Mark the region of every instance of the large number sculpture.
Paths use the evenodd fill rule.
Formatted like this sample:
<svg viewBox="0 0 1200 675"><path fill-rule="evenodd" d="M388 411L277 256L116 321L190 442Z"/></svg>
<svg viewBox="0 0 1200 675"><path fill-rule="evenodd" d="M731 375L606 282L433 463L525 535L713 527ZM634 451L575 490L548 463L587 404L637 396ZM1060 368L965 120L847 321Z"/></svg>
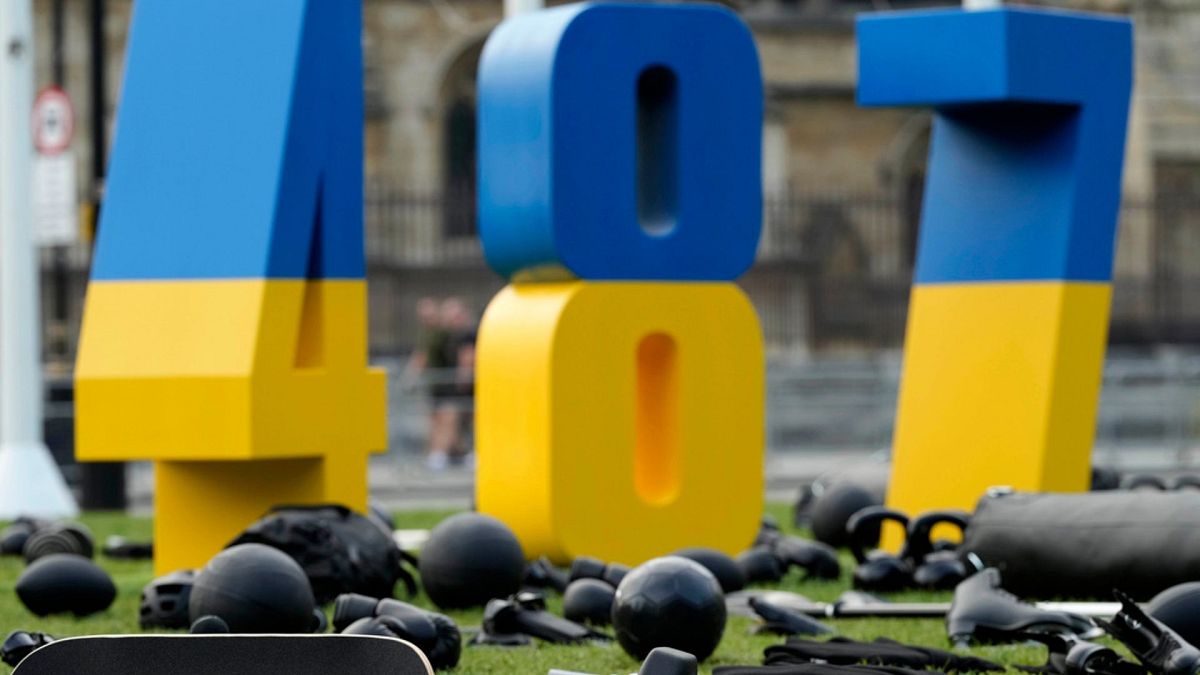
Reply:
<svg viewBox="0 0 1200 675"><path fill-rule="evenodd" d="M859 19L860 104L869 105L932 105L936 110L905 350L889 502L910 512L937 507L971 507L990 485L1006 485L1033 490L1079 491L1087 487L1110 299L1110 285L1132 73L1131 26L1127 20L1061 12L1001 9L884 14Z"/></svg>
<svg viewBox="0 0 1200 675"><path fill-rule="evenodd" d="M242 3L201 0L148 0L135 4L118 125L84 320L76 377L78 458L83 461L155 459L156 505L155 539L157 571L199 566L272 504L330 501L365 509L367 453L386 447L384 375L366 367L366 297L362 227L362 87L360 3L337 0L278 0Z"/></svg>
<svg viewBox="0 0 1200 675"><path fill-rule="evenodd" d="M760 229L762 87L756 51L747 28L732 13L714 6L572 5L505 21L485 45L479 75L480 229L490 265L513 282L490 303L479 331L477 507L506 521L517 532L528 556L543 554L562 560L585 554L632 564L686 545L707 545L736 553L753 540L762 504L763 354L756 314L744 295L731 282L753 262Z"/></svg>

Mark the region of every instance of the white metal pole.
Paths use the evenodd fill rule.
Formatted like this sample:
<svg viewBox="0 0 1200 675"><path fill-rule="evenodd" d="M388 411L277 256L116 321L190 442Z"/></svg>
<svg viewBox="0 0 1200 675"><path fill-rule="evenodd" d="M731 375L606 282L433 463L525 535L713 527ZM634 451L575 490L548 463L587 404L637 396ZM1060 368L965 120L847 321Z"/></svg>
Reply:
<svg viewBox="0 0 1200 675"><path fill-rule="evenodd" d="M0 520L27 514L54 517L77 515L77 505L43 441L42 429L42 385L36 253L32 230L31 178L34 155L31 122L34 88L33 72L34 64L32 9L30 0L0 0L0 189Z"/></svg>
<svg viewBox="0 0 1200 675"><path fill-rule="evenodd" d="M969 10L978 10L998 8L1002 6L1002 0L963 0L963 8Z"/></svg>
<svg viewBox="0 0 1200 675"><path fill-rule="evenodd" d="M518 15L541 10L544 6L544 0L504 0L504 14L505 18L510 18Z"/></svg>

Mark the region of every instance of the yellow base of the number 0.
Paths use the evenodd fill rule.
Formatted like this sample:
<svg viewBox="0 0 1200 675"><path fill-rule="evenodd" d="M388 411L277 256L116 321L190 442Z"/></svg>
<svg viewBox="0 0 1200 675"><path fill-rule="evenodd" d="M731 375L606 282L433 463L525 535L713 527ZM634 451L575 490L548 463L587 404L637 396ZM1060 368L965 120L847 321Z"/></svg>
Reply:
<svg viewBox="0 0 1200 675"><path fill-rule="evenodd" d="M736 285L720 283L578 282L513 284L499 293L485 312L479 335L477 383L477 505L480 511L498 517L515 530L528 557L544 555L561 562L583 554L632 565L686 546L708 546L733 554L745 549L756 535L763 502L764 369L762 339L755 311Z"/></svg>

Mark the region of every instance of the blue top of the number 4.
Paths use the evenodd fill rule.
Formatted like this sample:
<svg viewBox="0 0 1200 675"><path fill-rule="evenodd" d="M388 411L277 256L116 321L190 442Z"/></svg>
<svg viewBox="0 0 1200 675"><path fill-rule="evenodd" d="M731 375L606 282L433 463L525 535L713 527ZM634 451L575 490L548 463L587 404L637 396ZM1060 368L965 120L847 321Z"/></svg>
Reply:
<svg viewBox="0 0 1200 675"><path fill-rule="evenodd" d="M244 278L360 278L364 276L363 237L361 3L356 0L281 0L238 2L203 0L140 0L135 4L114 142L92 276L99 280L157 280Z"/></svg>
<svg viewBox="0 0 1200 675"><path fill-rule="evenodd" d="M1037 280L1107 281L1111 278L1132 75L1132 26L1129 20L1077 13L1009 8L979 11L958 10L872 14L859 18L859 103L868 106L930 105L936 109L916 270L917 283Z"/></svg>

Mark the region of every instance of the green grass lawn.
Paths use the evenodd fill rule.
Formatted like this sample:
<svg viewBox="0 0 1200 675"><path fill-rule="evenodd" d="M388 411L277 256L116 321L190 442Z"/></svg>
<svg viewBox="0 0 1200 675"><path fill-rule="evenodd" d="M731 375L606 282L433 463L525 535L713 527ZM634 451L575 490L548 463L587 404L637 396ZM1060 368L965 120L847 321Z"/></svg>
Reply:
<svg viewBox="0 0 1200 675"><path fill-rule="evenodd" d="M17 598L13 587L24 566L22 559L0 558L0 636L13 629L40 630L58 637L93 634L138 633L137 617L140 589L153 577L149 562L125 562L100 559L99 563L113 575L119 594L110 610L82 619L65 616L40 618L28 612ZM466 647L456 673L546 673L551 667L593 673L635 673L638 664L614 643L606 645L556 646L542 643L526 648ZM947 641L942 620L856 619L831 622L842 635L865 641L883 636L904 642L946 648ZM753 621L731 615L720 647L704 666L761 663L763 647L782 641L779 637L750 635ZM108 513L89 513L80 519L91 528L99 541L114 533L134 539L149 539L151 531L151 520ZM806 582L794 571L779 588L794 591L820 601L832 600L848 587L852 560L847 554L844 561L844 578L838 582ZM973 648L973 654L1007 664L1036 664L1045 660L1044 648L1033 646L988 647ZM451 512L418 511L397 514L398 528L429 528ZM451 617L464 629L480 625L481 612L450 612ZM948 594L912 592L897 595L893 599L906 601L949 600ZM768 510L786 527L790 520L786 505L768 505ZM551 608L558 613L561 603L557 597L550 597ZM421 606L432 607L423 595L413 601ZM0 663L0 674L9 670Z"/></svg>

